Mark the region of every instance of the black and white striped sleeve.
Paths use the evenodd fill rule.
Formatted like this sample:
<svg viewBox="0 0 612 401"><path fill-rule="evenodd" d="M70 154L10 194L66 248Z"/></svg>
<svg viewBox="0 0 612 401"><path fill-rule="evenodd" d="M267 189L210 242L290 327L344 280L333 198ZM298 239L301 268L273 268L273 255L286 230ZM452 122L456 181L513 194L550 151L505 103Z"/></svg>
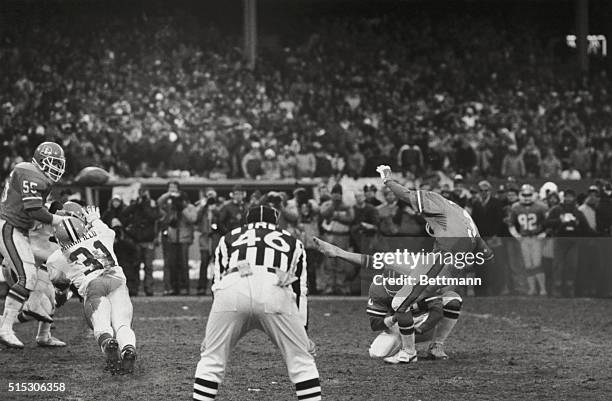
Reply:
<svg viewBox="0 0 612 401"><path fill-rule="evenodd" d="M218 245L215 251L214 270L214 283L219 283L222 275L228 268L229 257L228 252L226 241L226 237L224 235L220 240Z"/></svg>

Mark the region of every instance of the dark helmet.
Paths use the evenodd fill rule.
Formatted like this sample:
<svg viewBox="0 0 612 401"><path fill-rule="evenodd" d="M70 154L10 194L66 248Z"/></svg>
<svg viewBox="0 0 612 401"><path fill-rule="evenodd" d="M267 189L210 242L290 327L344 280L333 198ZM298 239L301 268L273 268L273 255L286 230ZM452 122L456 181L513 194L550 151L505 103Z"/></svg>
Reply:
<svg viewBox="0 0 612 401"><path fill-rule="evenodd" d="M265 222L273 224L277 224L278 220L280 216L280 212L276 209L269 206L262 205L260 206L253 207L248 210L246 218L247 223Z"/></svg>
<svg viewBox="0 0 612 401"><path fill-rule="evenodd" d="M65 171L65 156L64 151L61 146L53 142L42 142L36 149L33 156L32 163L36 165L48 178L55 182L59 181Z"/></svg>

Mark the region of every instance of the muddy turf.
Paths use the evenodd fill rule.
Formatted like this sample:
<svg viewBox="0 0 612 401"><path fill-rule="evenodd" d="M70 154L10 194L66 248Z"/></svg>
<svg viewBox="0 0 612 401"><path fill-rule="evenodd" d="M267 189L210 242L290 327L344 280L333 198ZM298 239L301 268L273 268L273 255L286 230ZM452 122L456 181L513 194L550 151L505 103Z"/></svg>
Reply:
<svg viewBox="0 0 612 401"><path fill-rule="evenodd" d="M369 329L364 298L312 298L310 302L310 334L318 348L317 363L325 400L378 400L385 401L408 400L612 400L612 300L515 298L468 298L456 329L447 342L448 361L421 361L413 365L392 366L368 357L367 349L374 335ZM9 350L0 346L0 400L191 400L192 379L211 302L210 297L139 298L134 299L135 321L139 356L135 373L130 376L112 376L103 370L104 362L90 331L83 321L80 304L73 299L58 312L54 335L70 344L65 349L42 349L35 345L36 324L32 323L17 326L16 333L26 344L25 350ZM261 332L252 332L240 342L229 363L226 379L218 395L218 400L295 400L294 391L279 353ZM8 383L48 382L65 383L66 391L52 393L8 392Z"/></svg>

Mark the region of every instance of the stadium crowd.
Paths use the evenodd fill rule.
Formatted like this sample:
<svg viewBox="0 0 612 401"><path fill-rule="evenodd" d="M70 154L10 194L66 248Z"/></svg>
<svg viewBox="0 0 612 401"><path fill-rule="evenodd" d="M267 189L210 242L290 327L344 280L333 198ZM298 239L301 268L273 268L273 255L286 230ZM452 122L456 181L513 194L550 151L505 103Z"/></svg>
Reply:
<svg viewBox="0 0 612 401"><path fill-rule="evenodd" d="M114 197L102 218L110 226L116 228L121 246L116 248L119 262L124 268L132 296L139 295L139 267L144 264L145 274L144 290L146 295L153 295L153 254L156 246L161 245L164 259L164 295L206 294L209 287L208 268L220 236L241 225L249 208L255 205L268 204L282 211L279 225L303 241L307 251L309 292L342 295L359 294L370 281L372 273L336 259L325 259L311 239L314 235L343 248L369 254L406 249L414 250L431 249L432 239L426 232L425 223L412 206L399 201L392 192L384 188L379 191L373 184L351 194L355 202L347 203L342 185L321 185L313 196L304 188L297 188L291 196L284 192L248 193L236 186L226 199L211 189L205 190L205 196L194 204L175 180L168 183L168 191L156 200L150 198L148 191L142 190L138 198L126 207L119 197ZM465 207L471 214L482 236L494 250L496 257L493 261L466 269L462 274L481 278L483 285L461 290L475 296L503 295L578 296L612 297L612 277L606 263L610 252L609 240L612 232L612 186L604 182L590 188L586 194L577 194L571 189L561 190L551 183L541 187L538 196L534 190L530 201L523 200L525 189L513 182L496 189L485 179L469 191L463 183L463 177L457 176L452 190L445 187L439 191L443 196ZM197 288L190 288L188 251L194 240L196 231L200 233L198 241L201 263ZM524 243L539 240L539 258L534 262L525 254ZM535 217L526 214L530 220L527 226L516 213L518 205L542 211Z"/></svg>
<svg viewBox="0 0 612 401"><path fill-rule="evenodd" d="M610 81L604 71L593 74L589 80L576 81L561 39L519 16L500 15L485 19L461 15L435 16L415 14L409 17L392 15L304 18L297 29L284 27L282 44L263 46L256 70L249 71L236 48L239 39L186 16L101 18L87 14L69 24L63 24L71 15L60 15L6 26L0 44L0 142L0 178L4 178L18 160L27 159L42 138L59 141L68 152L68 174L74 176L83 166L98 165L118 176L290 178L375 175L375 166L383 162L401 170L410 178L437 171L477 178L506 176L578 179L588 177L612 177L612 107Z"/></svg>

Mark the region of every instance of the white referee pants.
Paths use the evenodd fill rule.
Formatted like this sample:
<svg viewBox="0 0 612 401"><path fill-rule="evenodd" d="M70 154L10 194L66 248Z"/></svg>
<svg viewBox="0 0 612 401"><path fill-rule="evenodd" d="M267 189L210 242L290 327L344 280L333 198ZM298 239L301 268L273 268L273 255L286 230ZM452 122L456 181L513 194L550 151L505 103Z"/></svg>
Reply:
<svg viewBox="0 0 612 401"><path fill-rule="evenodd" d="M196 369L196 378L218 383L223 381L227 362L232 350L243 335L253 329L263 330L279 349L286 363L290 379L295 384L318 378L318 373L313 356L308 352L309 340L304 327L300 322L295 296L290 287L282 287L276 286L277 277L274 273L256 272L252 276L241 277L239 273L232 273L225 277L216 286L212 308L207 322L205 338L201 348L201 358Z"/></svg>

